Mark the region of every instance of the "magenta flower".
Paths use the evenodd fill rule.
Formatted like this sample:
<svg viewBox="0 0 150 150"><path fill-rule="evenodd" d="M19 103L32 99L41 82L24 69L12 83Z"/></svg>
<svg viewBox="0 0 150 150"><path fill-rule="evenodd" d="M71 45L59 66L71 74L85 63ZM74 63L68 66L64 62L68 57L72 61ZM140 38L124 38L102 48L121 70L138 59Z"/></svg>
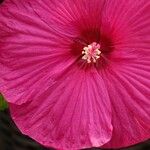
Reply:
<svg viewBox="0 0 150 150"><path fill-rule="evenodd" d="M51 0L6 0L0 7L0 91L5 97L9 103L11 114L15 122L19 128L24 134L28 135L40 143L48 147L52 147L65 150L71 150L92 147L117 148L124 147L143 141L150 138L150 37L150 0Z"/></svg>

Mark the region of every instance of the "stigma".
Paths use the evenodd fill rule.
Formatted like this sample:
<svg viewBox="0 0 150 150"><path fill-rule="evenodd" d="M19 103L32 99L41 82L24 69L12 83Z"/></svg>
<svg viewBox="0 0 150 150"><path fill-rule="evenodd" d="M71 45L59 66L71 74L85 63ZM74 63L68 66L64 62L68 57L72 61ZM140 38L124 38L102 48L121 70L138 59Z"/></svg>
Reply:
<svg viewBox="0 0 150 150"><path fill-rule="evenodd" d="M83 53L82 59L87 61L87 63L93 63L91 62L96 63L99 58L100 58L101 54L100 48L102 48L99 46L101 45L95 42L94 42L89 45L83 48L82 55Z"/></svg>

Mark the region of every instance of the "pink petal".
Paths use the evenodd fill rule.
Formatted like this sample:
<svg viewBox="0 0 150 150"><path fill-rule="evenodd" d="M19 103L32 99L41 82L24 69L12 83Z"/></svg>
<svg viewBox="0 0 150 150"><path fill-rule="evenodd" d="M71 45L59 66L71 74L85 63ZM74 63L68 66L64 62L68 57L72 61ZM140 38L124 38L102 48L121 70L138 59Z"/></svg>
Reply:
<svg viewBox="0 0 150 150"><path fill-rule="evenodd" d="M102 147L109 148L119 148L124 147L138 143L147 139L150 137L150 100L150 66L150 57L149 53L150 45L150 26L147 24L150 24L150 12L149 14L150 6L150 2L145 0L139 1L123 1L121 4L119 0L112 0L108 1L107 8L107 14L112 25L114 30L113 29L112 35L114 43L114 51L111 56L110 65L107 71L103 72L103 78L108 89L111 103L112 103L113 119L112 117L113 130L112 139L106 144Z"/></svg>
<svg viewBox="0 0 150 150"><path fill-rule="evenodd" d="M23 133L28 135L42 144L48 147L52 146L56 148L69 149L77 149L91 147L97 147L102 145L108 142L111 138L112 127L111 124L111 112L110 103L107 90L102 79L94 68L90 71L85 71L78 68L71 68L67 73L63 74L61 78L54 85L50 87L37 98L33 97L33 102L27 102L26 104L18 105L11 104L11 113L14 120Z"/></svg>
<svg viewBox="0 0 150 150"><path fill-rule="evenodd" d="M41 20L29 6L27 1L20 3L13 1L6 1L1 9L0 19L0 26L2 29L0 32L1 33L0 46L1 51L0 54L0 90L8 101L12 103L21 104L32 100L33 95L37 96L39 89L43 84L43 91L56 80L60 74L78 59L71 55L70 45L72 42L70 39L62 37L58 37L58 35L44 23Z"/></svg>
<svg viewBox="0 0 150 150"><path fill-rule="evenodd" d="M149 70L150 62L149 52L150 46L150 1L144 0L110 0L105 1L95 0L91 2L91 0L67 0L63 1L55 0L34 1L24 0L6 0L1 10L0 33L2 38L0 40L0 47L1 51L0 56L0 76L0 92L4 93L10 104L12 115L16 123L23 133L28 135L48 147L52 146L56 148L70 149L103 146L109 148L118 148L131 145L142 141L150 137L150 100L150 68ZM110 50L109 43L113 43L111 48L112 52L108 57L102 56L106 60L101 63L105 63L104 67L97 63L98 74L95 70L84 70L85 68L76 63L77 57L71 55L70 48L74 38L79 37L95 41L96 37L92 37L100 30L103 43L102 48L107 47L106 52ZM91 27L94 34L90 35ZM111 116L112 118L112 126L111 123Z"/></svg>
<svg viewBox="0 0 150 150"><path fill-rule="evenodd" d="M106 84L108 88L111 100L113 112L113 129L114 127L112 139L108 142L109 143L103 146L106 148L117 148L129 146L145 140L149 138L150 128L149 124L150 120L149 115L150 117L150 107L148 107L150 104L149 97L150 89L149 78L145 76L145 74L141 75L138 71L141 71L135 67L135 69L132 68L132 72L129 68L125 70L127 71L123 72L110 71L105 78ZM122 70L125 69L124 67ZM148 71L147 74L148 76Z"/></svg>
<svg viewBox="0 0 150 150"><path fill-rule="evenodd" d="M75 0L74 1L70 0L62 1L56 0L48 1L50 0L45 0L43 1L36 1L32 3L31 3L35 12L46 22L48 23L50 22L52 27L54 27L60 31L60 29L63 29L62 26L65 27L66 25L67 29L69 25L73 26L80 30L82 29L86 29L95 25L100 25L99 19L100 20L102 14L101 12L103 8L105 2L104 0L98 1L100 0L94 0L91 4L91 1L89 0L79 0L81 1ZM65 34L65 32L62 33ZM56 25L57 23L57 27Z"/></svg>

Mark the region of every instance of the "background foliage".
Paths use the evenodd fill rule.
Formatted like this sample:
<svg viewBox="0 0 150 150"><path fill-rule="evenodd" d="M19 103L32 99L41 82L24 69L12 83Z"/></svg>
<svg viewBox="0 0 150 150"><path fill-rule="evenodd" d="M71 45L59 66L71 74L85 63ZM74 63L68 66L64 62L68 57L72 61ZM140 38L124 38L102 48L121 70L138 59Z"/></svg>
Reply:
<svg viewBox="0 0 150 150"><path fill-rule="evenodd" d="M8 104L7 103L4 99L2 95L0 95L0 111L2 111L6 109L7 107L8 109Z"/></svg>

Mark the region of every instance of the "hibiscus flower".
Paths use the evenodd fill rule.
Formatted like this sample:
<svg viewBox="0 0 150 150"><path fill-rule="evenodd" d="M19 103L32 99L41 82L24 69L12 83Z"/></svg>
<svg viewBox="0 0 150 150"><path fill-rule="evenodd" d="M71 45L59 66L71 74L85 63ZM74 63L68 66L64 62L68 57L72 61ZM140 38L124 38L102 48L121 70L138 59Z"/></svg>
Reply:
<svg viewBox="0 0 150 150"><path fill-rule="evenodd" d="M59 149L68 150L94 147L117 148L129 146L150 138L150 56L149 52L150 48L150 0L63 0L65 1L57 0L5 0L0 7L0 91L8 101L12 117L20 130L24 133L47 147L53 147Z"/></svg>

